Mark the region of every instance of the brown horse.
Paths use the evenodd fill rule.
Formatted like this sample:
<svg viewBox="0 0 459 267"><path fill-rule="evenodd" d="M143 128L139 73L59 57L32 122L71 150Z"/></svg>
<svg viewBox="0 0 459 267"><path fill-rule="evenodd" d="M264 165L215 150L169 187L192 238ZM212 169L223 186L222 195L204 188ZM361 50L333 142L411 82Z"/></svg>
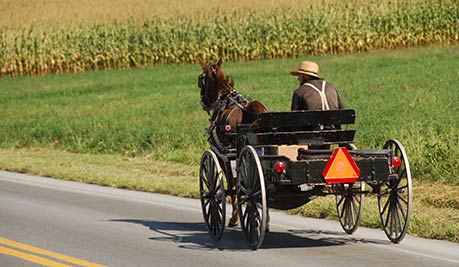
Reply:
<svg viewBox="0 0 459 267"><path fill-rule="evenodd" d="M263 104L256 100L248 100L243 98L234 88L234 81L230 78L225 76L221 70L222 62L221 57L218 62L206 64L200 58L200 63L203 71L198 80L198 85L201 90L201 107L211 115L211 126L215 127L217 136L216 138L210 134L209 142L219 149L223 150L226 148L236 148L235 140L223 130L221 126L229 126L225 131L236 131L237 124L246 124L255 121L257 115L264 112L268 112L268 110ZM237 199L235 194L231 194L231 200L233 209L231 218L229 222L230 227L238 225ZM235 183L231 182L232 189L235 190Z"/></svg>

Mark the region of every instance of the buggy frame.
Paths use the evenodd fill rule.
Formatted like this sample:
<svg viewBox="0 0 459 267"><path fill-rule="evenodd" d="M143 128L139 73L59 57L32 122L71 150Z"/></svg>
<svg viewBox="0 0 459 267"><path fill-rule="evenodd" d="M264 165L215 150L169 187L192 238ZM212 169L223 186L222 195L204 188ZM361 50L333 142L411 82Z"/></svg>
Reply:
<svg viewBox="0 0 459 267"><path fill-rule="evenodd" d="M242 230L250 248L257 249L261 247L269 225L269 208L284 210L292 209L307 203L318 196L334 195L340 224L346 233L351 234L356 231L361 219L365 194L377 194L382 227L390 240L395 243L400 242L407 233L411 213L412 191L410 167L405 150L399 141L392 139L388 140L380 150L358 150L354 144L355 130L347 128L355 122L355 111L351 109L341 110L281 112L271 112L259 114L255 123L237 125L235 132L227 132L235 141L234 145L228 147L216 146L210 142L210 149L204 152L200 166L200 195L204 220L212 238L218 240L222 238L226 220L226 196L230 195L237 198L237 204ZM345 153L349 159L349 163L356 167L357 172L354 179L343 177L336 180L327 180L325 172L333 163L336 153ZM340 167L336 167L339 174L341 171Z"/></svg>

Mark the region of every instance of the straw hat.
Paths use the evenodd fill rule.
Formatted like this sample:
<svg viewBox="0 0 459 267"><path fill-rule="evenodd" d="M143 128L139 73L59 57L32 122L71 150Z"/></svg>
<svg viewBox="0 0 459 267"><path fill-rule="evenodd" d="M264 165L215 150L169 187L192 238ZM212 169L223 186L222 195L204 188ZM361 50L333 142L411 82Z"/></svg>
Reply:
<svg viewBox="0 0 459 267"><path fill-rule="evenodd" d="M311 76L318 77L316 78L321 78L319 74L318 73L319 67L317 63L310 61L302 61L299 66L298 71L291 71L290 74L293 75L297 76L300 74L305 74Z"/></svg>

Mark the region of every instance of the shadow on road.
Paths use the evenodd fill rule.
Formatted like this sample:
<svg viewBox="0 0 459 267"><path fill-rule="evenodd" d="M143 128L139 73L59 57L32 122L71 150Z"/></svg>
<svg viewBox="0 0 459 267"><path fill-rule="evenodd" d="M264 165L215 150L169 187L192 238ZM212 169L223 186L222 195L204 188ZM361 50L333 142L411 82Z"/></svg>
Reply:
<svg viewBox="0 0 459 267"><path fill-rule="evenodd" d="M233 228L226 228L223 237L220 241L213 241L210 237L203 222L171 222L131 219L115 219L110 222L122 222L142 225L149 228L154 232L154 236L148 238L151 240L177 243L179 247L187 249L204 250L233 250L235 251L248 250L244 237L239 227ZM289 230L286 232L270 232L266 234L262 249L285 248L304 248L315 247L338 246L360 243L387 244L391 242L377 240L352 238L351 236L341 232L333 232L329 231L325 232L317 230Z"/></svg>

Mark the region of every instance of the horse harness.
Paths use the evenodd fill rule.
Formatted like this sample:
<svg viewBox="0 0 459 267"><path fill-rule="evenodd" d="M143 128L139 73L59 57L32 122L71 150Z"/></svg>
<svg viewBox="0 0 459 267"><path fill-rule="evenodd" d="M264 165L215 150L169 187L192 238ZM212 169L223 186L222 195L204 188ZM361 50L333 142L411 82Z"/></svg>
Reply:
<svg viewBox="0 0 459 267"><path fill-rule="evenodd" d="M206 107L207 113L213 118L219 116L214 116L218 113L234 104L243 110L246 110L246 106L248 101L243 98L233 87L225 83L224 86L226 92L219 94L213 108L214 112L211 116L210 111L213 106ZM200 93L202 99L205 95L205 91L207 91L209 87L207 79L207 72L203 70L203 73L199 76L198 81L198 87L202 89ZM219 88L220 84L218 80L217 70L215 68L212 64L209 64L208 67L210 70L214 79L215 84L215 88Z"/></svg>
<svg viewBox="0 0 459 267"><path fill-rule="evenodd" d="M226 134L235 129L227 130L222 130L221 128L227 125L219 125L219 119L223 111L228 109L235 105L243 111L247 111L247 106L250 101L241 96L233 87L226 83L223 84L224 92L219 94L214 104L205 107L205 111L209 114L210 118L209 120L211 124L207 131L209 135L209 141L213 141L213 142L219 149L224 150L226 142L222 142L219 137L219 133L224 132L226 136ZM209 90L208 71L203 71L203 73L199 76L198 81L198 85L201 90L201 99L205 98L206 91ZM215 88L219 88L220 84L218 78L217 71L213 65L209 63L208 67L214 80L215 84L214 83ZM232 113L232 112L237 109L233 109L228 116L229 117ZM212 115L209 111L213 109Z"/></svg>

